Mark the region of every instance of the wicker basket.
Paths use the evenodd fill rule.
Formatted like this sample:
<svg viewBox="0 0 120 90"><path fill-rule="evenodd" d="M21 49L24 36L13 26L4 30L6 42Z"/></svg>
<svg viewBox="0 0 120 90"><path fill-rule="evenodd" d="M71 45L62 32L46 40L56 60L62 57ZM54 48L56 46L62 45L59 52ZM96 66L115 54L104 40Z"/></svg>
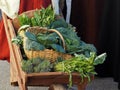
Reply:
<svg viewBox="0 0 120 90"><path fill-rule="evenodd" d="M66 60L66 59L70 59L72 56L68 54L62 53L55 51L52 49L46 49L42 51L41 49L41 51L37 51L29 50L24 49L24 51L26 55L29 59L38 57L43 58L44 58L51 61L52 62L53 62L58 58L60 57ZM53 29L49 29L49 30L46 28L35 26L34 27L30 27L25 30L35 34L41 33L52 32L50 33L54 32L58 34L57 35L61 38L63 47L65 50L65 42L63 37L57 30ZM23 47L27 46L26 45L26 43L25 43L27 39L23 34L24 38L23 39Z"/></svg>

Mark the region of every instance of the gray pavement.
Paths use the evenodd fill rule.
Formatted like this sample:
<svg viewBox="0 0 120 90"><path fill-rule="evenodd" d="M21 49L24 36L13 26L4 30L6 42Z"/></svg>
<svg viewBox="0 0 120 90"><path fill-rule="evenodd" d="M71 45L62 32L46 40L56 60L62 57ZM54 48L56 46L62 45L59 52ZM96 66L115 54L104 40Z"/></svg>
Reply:
<svg viewBox="0 0 120 90"><path fill-rule="evenodd" d="M10 83L10 66L8 62L4 61L1 61L0 59L0 90L19 90L19 87L17 86L11 86ZM117 87L117 83L114 82L113 79L108 77L109 78L95 78L95 80L94 80L90 83L88 85L86 89L87 90L118 90ZM46 87L28 87L28 90L48 90L48 88Z"/></svg>
<svg viewBox="0 0 120 90"><path fill-rule="evenodd" d="M0 59L0 90L19 90L19 87L17 86L11 86L10 81L10 66L8 62L4 61L1 61ZM46 87L28 87L28 90L48 90L48 88Z"/></svg>

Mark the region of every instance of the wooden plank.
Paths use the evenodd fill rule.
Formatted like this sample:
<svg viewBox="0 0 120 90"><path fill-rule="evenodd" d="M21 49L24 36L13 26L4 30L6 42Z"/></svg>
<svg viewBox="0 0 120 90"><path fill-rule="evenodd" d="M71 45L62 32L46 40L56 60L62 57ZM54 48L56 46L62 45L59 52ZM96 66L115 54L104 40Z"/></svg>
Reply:
<svg viewBox="0 0 120 90"><path fill-rule="evenodd" d="M12 63L13 55L11 51L12 51L11 37L8 25L7 21L7 17L3 12L2 15L4 23L5 29L5 30L8 42L10 51L10 66L11 66L13 62ZM10 67L10 72L11 78L10 79L11 83L17 82L16 75L16 70L15 69L17 68L13 67L11 69ZM13 72L14 72L14 73L13 74Z"/></svg>
<svg viewBox="0 0 120 90"><path fill-rule="evenodd" d="M59 76L64 75L65 76L69 74L62 72L41 72L39 73L33 73L27 74L28 77L37 76L51 76L49 77L54 76ZM78 73L72 73L73 76L79 76L80 78L80 74Z"/></svg>
<svg viewBox="0 0 120 90"><path fill-rule="evenodd" d="M13 49L13 45L11 43L11 38L10 31L11 27L10 29L8 25L10 25L8 22L7 16L3 13L2 14L3 20L4 22L5 30L8 41L8 43L10 48L10 52L14 53L13 54L13 58L16 59L14 50ZM18 62L15 62L15 65L17 69L17 72L16 73L18 77L17 78L19 86L21 90L27 90L26 87L25 88L22 82L20 74L16 63ZM9 21L10 21L10 20L9 19Z"/></svg>
<svg viewBox="0 0 120 90"><path fill-rule="evenodd" d="M50 76L48 77L54 76L58 76L63 75L63 72L41 72L39 73L35 73L27 74L28 77L37 77L35 76L43 77Z"/></svg>
<svg viewBox="0 0 120 90"><path fill-rule="evenodd" d="M17 70L15 69L17 69L15 65L14 66L15 62L14 64L14 58L12 52L11 53L10 62L11 60L10 65L10 79L11 85L16 86L18 85L17 76L16 72L17 74Z"/></svg>
<svg viewBox="0 0 120 90"><path fill-rule="evenodd" d="M22 78L26 78L25 77L21 69L21 67L20 62L19 62L21 58L20 54L21 53L17 54L19 52L15 50L17 50L17 47L16 49L14 44L12 44L12 48L15 60L15 64L17 69L17 74L18 78L17 76L18 83L21 89L22 90L27 90L27 88L23 80L25 80ZM9 20L7 20L10 32L11 35L11 39L15 37L16 36L14 30L13 26L12 25L11 20L7 19Z"/></svg>

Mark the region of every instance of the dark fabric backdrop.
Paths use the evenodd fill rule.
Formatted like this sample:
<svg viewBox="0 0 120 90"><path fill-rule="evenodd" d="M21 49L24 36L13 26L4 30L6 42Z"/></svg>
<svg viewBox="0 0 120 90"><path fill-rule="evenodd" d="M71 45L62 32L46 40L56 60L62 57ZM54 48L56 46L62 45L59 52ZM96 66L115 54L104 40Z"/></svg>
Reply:
<svg viewBox="0 0 120 90"><path fill-rule="evenodd" d="M97 33L96 29L95 16L96 18L95 13L95 0L73 0L72 5L71 21L71 24L75 26L77 29L78 34L81 38L82 39L87 42L89 43L93 43L96 44L96 37Z"/></svg>
<svg viewBox="0 0 120 90"><path fill-rule="evenodd" d="M102 65L97 68L97 70L99 73L99 75L104 76L112 76L116 82L120 83L120 58L119 60L120 52L120 0L105 0L104 7L102 14L101 23L100 29L99 40L99 48L100 52L107 52L108 56L106 62ZM101 71L98 70L102 68L100 67L103 67L103 70ZM101 72L104 71L104 73Z"/></svg>
<svg viewBox="0 0 120 90"><path fill-rule="evenodd" d="M72 5L71 23L73 25L77 28L78 35L85 41L89 43L93 43L96 47L98 51L98 54L105 52L107 53L107 58L104 64L96 66L96 70L98 74L98 76L103 77L113 77L116 82L120 83L120 62L119 58L120 54L120 0L73 0Z"/></svg>

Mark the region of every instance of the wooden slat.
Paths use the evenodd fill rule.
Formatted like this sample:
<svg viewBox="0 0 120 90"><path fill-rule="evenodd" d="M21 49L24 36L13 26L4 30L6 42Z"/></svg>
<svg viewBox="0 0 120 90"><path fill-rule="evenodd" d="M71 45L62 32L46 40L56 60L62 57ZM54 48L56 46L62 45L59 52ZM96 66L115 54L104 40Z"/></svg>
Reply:
<svg viewBox="0 0 120 90"><path fill-rule="evenodd" d="M28 77L40 76L42 77L45 76L43 77L50 76L48 77L54 76L58 76L63 75L63 72L43 72L39 73L35 73L27 74Z"/></svg>
<svg viewBox="0 0 120 90"><path fill-rule="evenodd" d="M69 74L62 72L41 72L39 73L35 73L27 74L28 77L39 76L46 76L44 77L49 76L51 77L52 76L62 76L60 75L65 76ZM73 76L79 76L80 78L80 74L78 73L72 73Z"/></svg>
<svg viewBox="0 0 120 90"><path fill-rule="evenodd" d="M5 30L8 42L10 51L10 57L11 55L10 60L10 67L11 66L13 62L11 60L15 58L13 58L12 50L11 37L8 25L7 21L7 17L3 12L2 14L3 20L4 22ZM11 83L17 82L16 76L16 69L17 68L14 67L10 68L10 72L11 78L10 79ZM11 73L14 72L15 72L15 73Z"/></svg>
<svg viewBox="0 0 120 90"><path fill-rule="evenodd" d="M17 69L15 65L14 66L15 62L14 64L14 58L12 53L11 51L10 61L11 59L10 66L10 79L11 85L15 85L14 86L18 85L17 78L17 73L16 75L17 70L15 69Z"/></svg>
<svg viewBox="0 0 120 90"><path fill-rule="evenodd" d="M20 87L21 85L23 90L27 90L27 88L24 81L26 80L24 80L25 76L23 72L22 71L21 66L20 62L21 64L22 57L18 47L16 45L12 44L13 47L12 47L15 58L14 56L15 60L15 62L18 74L17 72L18 79L18 83ZM7 20L9 28L11 36L11 39L15 37L16 37L16 36L13 26L11 22L12 21L8 19L8 22Z"/></svg>
<svg viewBox="0 0 120 90"><path fill-rule="evenodd" d="M13 47L13 45L11 44L11 40L12 36L11 38L12 35L10 35L10 29L12 29L8 27L8 23L10 25L8 22L7 16L3 13L2 14L3 20L4 22L5 30L8 41L10 49L10 52L14 53L13 54L13 58L16 59L15 54ZM17 73L17 78L20 89L21 90L27 90L23 84L23 83L21 79L21 75L18 67L17 62L14 62L15 64L16 69L17 67L16 71L17 69L16 75ZM10 21L10 20L9 19L9 21ZM15 61L16 61L16 60L15 59Z"/></svg>

